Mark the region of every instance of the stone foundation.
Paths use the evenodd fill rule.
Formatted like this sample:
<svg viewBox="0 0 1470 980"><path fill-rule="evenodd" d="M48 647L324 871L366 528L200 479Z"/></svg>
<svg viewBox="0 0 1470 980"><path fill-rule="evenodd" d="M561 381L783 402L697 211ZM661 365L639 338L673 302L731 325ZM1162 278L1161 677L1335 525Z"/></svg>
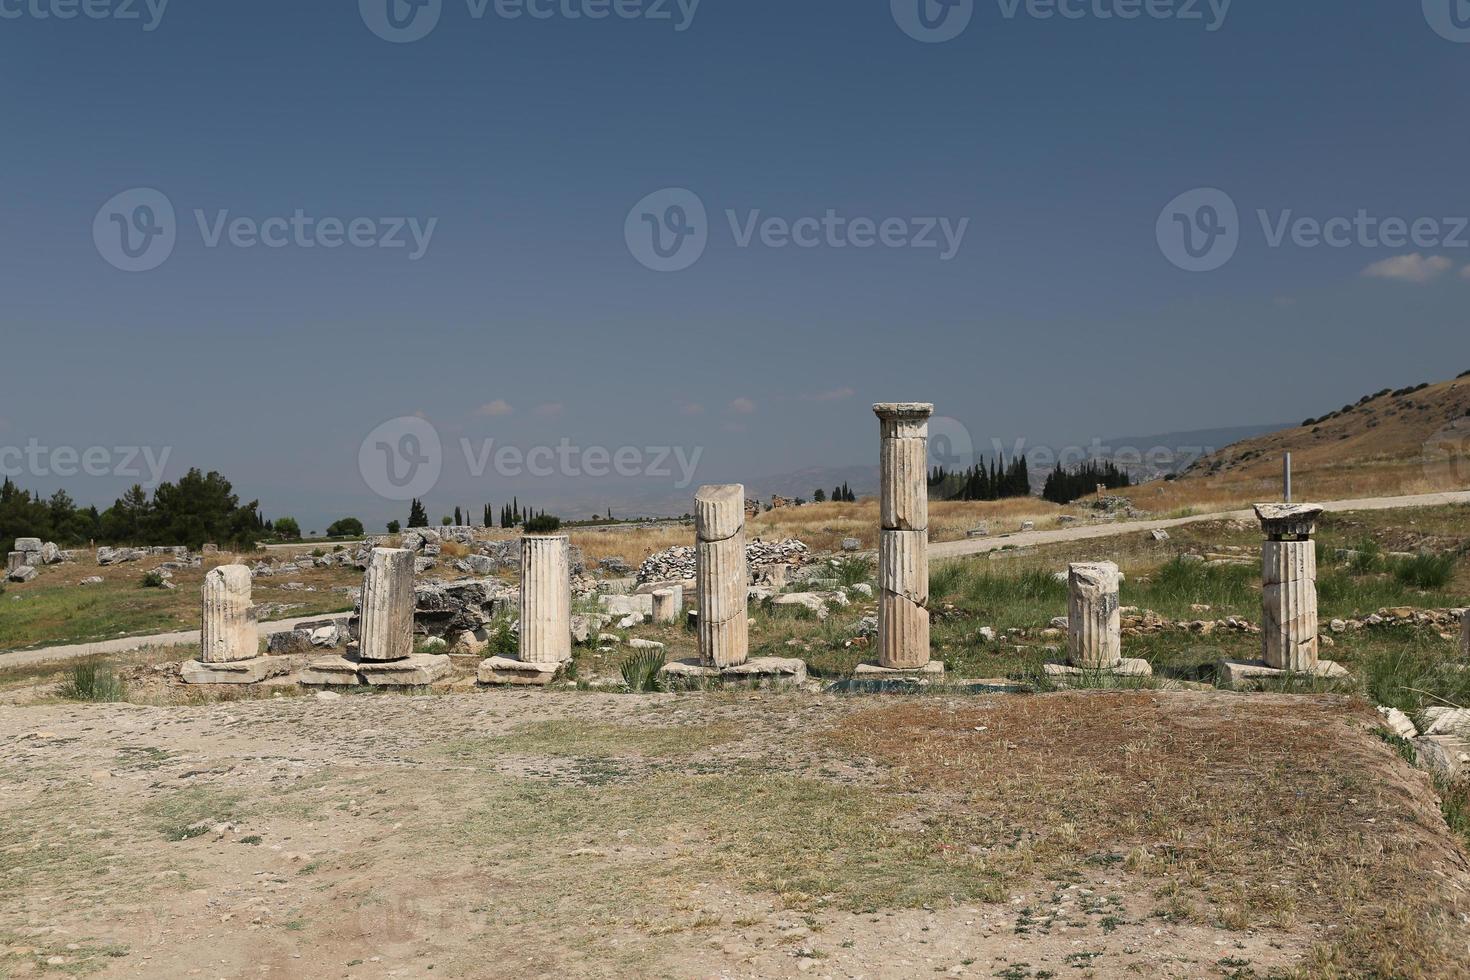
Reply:
<svg viewBox="0 0 1470 980"><path fill-rule="evenodd" d="M492 657L481 661L477 677L479 684L495 686L546 686L552 683L565 665L561 662L551 663L532 663L504 657Z"/></svg>
<svg viewBox="0 0 1470 980"><path fill-rule="evenodd" d="M666 681L675 684L717 683L746 684L765 686L799 685L807 679L807 669L805 661L795 658L754 658L743 664L722 668L708 666L696 659L675 661L665 665L659 673Z"/></svg>
<svg viewBox="0 0 1470 980"><path fill-rule="evenodd" d="M1241 687L1264 681L1282 680L1294 676L1306 676L1323 680L1336 680L1350 677L1347 669L1333 661L1319 659L1311 669L1304 671L1293 671L1272 667L1261 661L1243 661L1225 660L1219 664L1219 680L1222 685L1228 687Z"/></svg>
<svg viewBox="0 0 1470 980"><path fill-rule="evenodd" d="M290 671L290 660L283 657L262 656L240 661L206 663L196 660L186 661L181 668L181 675L184 682L190 684L252 684L286 674Z"/></svg>

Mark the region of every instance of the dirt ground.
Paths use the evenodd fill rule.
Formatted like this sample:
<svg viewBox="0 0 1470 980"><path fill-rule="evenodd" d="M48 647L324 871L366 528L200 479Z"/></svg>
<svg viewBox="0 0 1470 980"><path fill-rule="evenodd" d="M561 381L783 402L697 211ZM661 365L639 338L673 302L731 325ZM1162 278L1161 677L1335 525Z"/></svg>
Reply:
<svg viewBox="0 0 1470 980"><path fill-rule="evenodd" d="M1452 976L1470 968L1466 862L1425 778L1370 732L1371 713L1342 699L1144 692L949 699L734 693L647 696L507 691L429 696L294 697L192 706L57 703L39 688L6 698L0 721L0 976L296 977L771 976Z"/></svg>

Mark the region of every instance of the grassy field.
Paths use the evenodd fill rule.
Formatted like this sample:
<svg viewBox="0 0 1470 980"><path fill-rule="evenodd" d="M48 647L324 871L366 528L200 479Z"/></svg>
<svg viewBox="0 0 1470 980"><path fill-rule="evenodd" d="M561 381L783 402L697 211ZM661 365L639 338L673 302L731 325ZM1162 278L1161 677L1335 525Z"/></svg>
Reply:
<svg viewBox="0 0 1470 980"><path fill-rule="evenodd" d="M206 560L201 567L173 572L174 589L145 588L144 577L170 559L160 556L122 565L99 567L90 553L82 551L78 562L47 567L29 584L8 584L0 594L0 650L22 649L35 646L81 642L199 628L200 598L204 575L215 565L252 561L250 556L219 555ZM252 589L256 604L286 609L273 619L351 610L353 601L343 590L361 586L361 573L354 569L308 569L288 576L255 579ZM102 577L101 584L80 585L87 577ZM297 581L308 589L292 590L283 586Z"/></svg>

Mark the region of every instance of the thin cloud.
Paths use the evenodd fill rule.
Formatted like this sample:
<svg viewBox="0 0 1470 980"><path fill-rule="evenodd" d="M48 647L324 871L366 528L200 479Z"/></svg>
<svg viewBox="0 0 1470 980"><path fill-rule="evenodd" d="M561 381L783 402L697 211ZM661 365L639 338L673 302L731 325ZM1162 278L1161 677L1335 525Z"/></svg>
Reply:
<svg viewBox="0 0 1470 980"><path fill-rule="evenodd" d="M514 410L510 404L502 399L497 399L489 403L482 405L475 414L482 417L498 417L510 415Z"/></svg>
<svg viewBox="0 0 1470 980"><path fill-rule="evenodd" d="M854 397L856 393L854 389L846 386L829 390L809 394L802 396L805 400L817 402L828 402L844 400Z"/></svg>
<svg viewBox="0 0 1470 980"><path fill-rule="evenodd" d="M733 400L729 406L730 411L736 414L746 415L753 414L756 410L756 405L750 398L740 397Z"/></svg>
<svg viewBox="0 0 1470 980"><path fill-rule="evenodd" d="M565 410L564 404L560 402L552 402L542 404L536 407L534 411L538 416L547 417L558 417L562 415Z"/></svg>
<svg viewBox="0 0 1470 980"><path fill-rule="evenodd" d="M1426 283L1438 277L1451 268L1454 264L1449 259L1442 256L1424 256L1418 252L1382 260L1369 266L1362 271L1361 276L1418 284Z"/></svg>
<svg viewBox="0 0 1470 980"><path fill-rule="evenodd" d="M701 404L689 402L682 402L678 404L678 409L681 414L687 416L694 416L703 414L705 410Z"/></svg>

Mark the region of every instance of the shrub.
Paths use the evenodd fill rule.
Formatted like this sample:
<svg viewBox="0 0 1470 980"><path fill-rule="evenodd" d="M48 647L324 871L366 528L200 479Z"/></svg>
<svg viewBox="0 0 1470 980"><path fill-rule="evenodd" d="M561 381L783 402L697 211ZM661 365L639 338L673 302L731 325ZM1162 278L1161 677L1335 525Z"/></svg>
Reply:
<svg viewBox="0 0 1470 980"><path fill-rule="evenodd" d="M338 520L329 526L326 533L328 537L352 537L364 535L364 527L361 521L356 518L349 517Z"/></svg>
<svg viewBox="0 0 1470 980"><path fill-rule="evenodd" d="M99 703L111 703L123 701L126 691L125 684L113 674L111 670L94 662L85 662L73 666L69 677L62 685L59 691L60 696L69 700Z"/></svg>
<svg viewBox="0 0 1470 980"><path fill-rule="evenodd" d="M400 522L396 520L392 520L387 523L386 527L388 534L398 534L401 530L401 526Z"/></svg>
<svg viewBox="0 0 1470 980"><path fill-rule="evenodd" d="M1448 585L1453 576L1456 559L1453 554L1437 555L1422 553L1412 558L1402 559L1394 563L1392 570L1395 579L1405 586L1420 589L1441 589Z"/></svg>
<svg viewBox="0 0 1470 980"><path fill-rule="evenodd" d="M561 526L561 519L555 516L542 514L530 519L525 522L524 529L525 533L534 534L540 534L553 533L559 530Z"/></svg>
<svg viewBox="0 0 1470 980"><path fill-rule="evenodd" d="M144 575L141 585L144 588L165 588L165 580L160 571L150 571Z"/></svg>
<svg viewBox="0 0 1470 980"><path fill-rule="evenodd" d="M301 532L298 522L293 517L282 517L274 522L274 531L279 538L291 540L301 538Z"/></svg>
<svg viewBox="0 0 1470 980"><path fill-rule="evenodd" d="M874 564L871 558L863 556L844 556L831 560L832 576L838 580L840 586L846 587L868 582L874 572Z"/></svg>
<svg viewBox="0 0 1470 980"><path fill-rule="evenodd" d="M620 665L620 673L626 685L633 693L654 693L662 690L662 682L659 673L665 664L665 653L660 650L650 649L639 651L628 658Z"/></svg>
<svg viewBox="0 0 1470 980"><path fill-rule="evenodd" d="M1353 553L1349 558L1348 564L1351 571L1355 574L1368 574L1378 571L1382 563L1382 548L1374 539L1366 538L1353 545Z"/></svg>

